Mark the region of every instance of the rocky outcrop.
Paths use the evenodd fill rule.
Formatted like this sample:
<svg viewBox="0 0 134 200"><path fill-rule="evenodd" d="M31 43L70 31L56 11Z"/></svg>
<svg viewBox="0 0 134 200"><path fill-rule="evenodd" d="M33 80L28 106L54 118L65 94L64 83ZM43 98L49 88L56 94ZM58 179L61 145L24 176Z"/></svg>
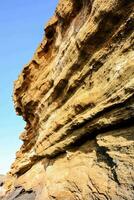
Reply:
<svg viewBox="0 0 134 200"><path fill-rule="evenodd" d="M134 160L134 75L134 56L133 45L134 31L133 33L134 21L133 15L134 3L132 0L111 0L107 1L97 0L60 0L54 15L45 27L45 35L43 40L36 51L32 60L23 70L15 84L14 93L14 102L17 114L22 115L27 124L24 131L20 137L24 143L21 148L17 153L15 161L8 176L5 186L9 191L21 185L26 191L33 190L36 195L32 199L41 200L79 200L106 199L119 200L123 199L132 200L134 196L133 174Z"/></svg>
<svg viewBox="0 0 134 200"><path fill-rule="evenodd" d="M8 195L9 196L2 199L4 200L8 199L9 200L34 200L36 196L35 194L36 193L31 190L25 191L25 189L21 187L15 187L13 191Z"/></svg>

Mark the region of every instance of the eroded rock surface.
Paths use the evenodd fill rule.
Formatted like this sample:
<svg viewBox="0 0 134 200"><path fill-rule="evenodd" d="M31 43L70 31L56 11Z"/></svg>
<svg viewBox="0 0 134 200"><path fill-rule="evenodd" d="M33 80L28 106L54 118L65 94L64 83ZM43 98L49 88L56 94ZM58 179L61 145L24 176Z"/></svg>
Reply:
<svg viewBox="0 0 134 200"><path fill-rule="evenodd" d="M31 190L27 191L26 192L24 188L20 187L18 187L14 188L14 189L11 193L7 194L5 198L2 199L5 200L7 199L10 200L35 200L35 196L36 197L34 192Z"/></svg>
<svg viewBox="0 0 134 200"><path fill-rule="evenodd" d="M105 199L119 200L123 199L130 200L134 198L134 123L134 57L133 44L134 34L133 30L134 26L134 19L133 14L134 4L133 0L111 0L107 1L97 0L60 0L54 15L45 27L45 35L43 40L36 51L32 60L23 70L15 84L14 93L14 100L16 111L19 115L22 115L27 124L25 130L20 137L24 142L21 148L17 153L15 161L8 176L5 186L10 190L19 185L28 190L32 188L36 193L36 200L80 200Z"/></svg>

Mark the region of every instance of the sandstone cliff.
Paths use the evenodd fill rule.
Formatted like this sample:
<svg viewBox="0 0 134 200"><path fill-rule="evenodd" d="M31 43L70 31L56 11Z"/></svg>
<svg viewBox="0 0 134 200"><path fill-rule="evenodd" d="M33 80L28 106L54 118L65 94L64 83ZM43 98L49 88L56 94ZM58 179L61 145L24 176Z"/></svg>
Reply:
<svg viewBox="0 0 134 200"><path fill-rule="evenodd" d="M25 66L17 81L15 82L14 95L14 102L16 111L18 115L22 115L27 124L20 138L24 143L19 151L17 152L16 159L12 167L5 185L6 189L11 190L10 197L4 197L7 199L23 199L25 195L31 194L33 195L24 199L47 200L92 200L96 199L109 200L119 200L123 199L130 200L134 199L134 172L133 170L134 164L134 69L133 33L134 23L133 13L134 5L133 0L60 0L54 15L45 27L45 35L42 41L29 64ZM23 198L13 195L15 190L20 191L16 194L24 194Z"/></svg>

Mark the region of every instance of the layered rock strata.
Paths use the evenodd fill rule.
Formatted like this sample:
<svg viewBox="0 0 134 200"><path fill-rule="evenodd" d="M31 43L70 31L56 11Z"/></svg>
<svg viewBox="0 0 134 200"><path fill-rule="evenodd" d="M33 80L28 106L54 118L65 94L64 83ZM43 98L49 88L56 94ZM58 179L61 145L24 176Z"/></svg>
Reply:
<svg viewBox="0 0 134 200"><path fill-rule="evenodd" d="M33 198L37 200L83 200L102 199L119 200L123 199L132 200L134 197L134 173L133 169L134 165L134 70L134 59L133 42L134 34L133 30L134 26L134 18L133 14L134 4L133 0L111 0L107 1L97 0L60 0L54 15L45 27L45 35L41 43L36 51L32 60L23 70L15 84L14 93L14 102L17 114L23 116L26 123L25 131L21 134L20 139L24 142L21 148L17 153L15 161L8 176L6 187L10 189L21 186L27 191L32 189L36 194Z"/></svg>

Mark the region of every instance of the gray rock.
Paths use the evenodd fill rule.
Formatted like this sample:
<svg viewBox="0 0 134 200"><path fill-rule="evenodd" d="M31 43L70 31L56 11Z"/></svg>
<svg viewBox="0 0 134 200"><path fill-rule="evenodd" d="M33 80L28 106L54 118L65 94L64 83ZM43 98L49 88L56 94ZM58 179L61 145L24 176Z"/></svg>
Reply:
<svg viewBox="0 0 134 200"><path fill-rule="evenodd" d="M34 191L33 190L25 191L25 189L21 187L17 187L19 188L16 188L13 192L3 199L4 200L35 200L35 198L36 196Z"/></svg>

